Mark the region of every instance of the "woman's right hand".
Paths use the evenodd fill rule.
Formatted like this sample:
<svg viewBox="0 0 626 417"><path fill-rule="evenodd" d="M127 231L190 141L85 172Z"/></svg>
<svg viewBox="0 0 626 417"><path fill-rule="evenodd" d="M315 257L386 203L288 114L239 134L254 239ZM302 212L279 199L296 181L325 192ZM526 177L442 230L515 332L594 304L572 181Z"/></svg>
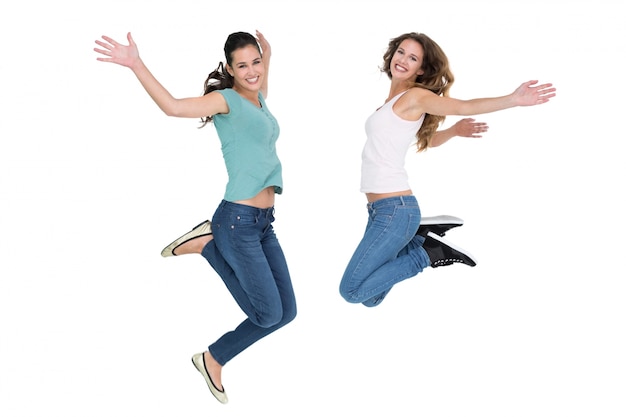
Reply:
<svg viewBox="0 0 626 417"><path fill-rule="evenodd" d="M453 125L454 132L455 136L464 137L476 138L480 138L483 136L480 134L487 132L489 127L488 127L487 123L481 122L477 122L472 118L464 118Z"/></svg>
<svg viewBox="0 0 626 417"><path fill-rule="evenodd" d="M101 36L104 41L96 40L95 43L105 49L94 48L94 51L105 56L96 58L98 61L115 63L132 69L135 64L140 60L137 46L132 38L130 31L127 35L129 45L123 45L107 36Z"/></svg>

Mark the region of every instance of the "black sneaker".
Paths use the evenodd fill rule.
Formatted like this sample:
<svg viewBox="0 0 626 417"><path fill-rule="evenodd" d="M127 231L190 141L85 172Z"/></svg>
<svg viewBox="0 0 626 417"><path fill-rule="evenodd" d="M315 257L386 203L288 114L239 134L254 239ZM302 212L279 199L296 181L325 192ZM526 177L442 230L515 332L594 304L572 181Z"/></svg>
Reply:
<svg viewBox="0 0 626 417"><path fill-rule="evenodd" d="M476 265L475 259L466 251L460 248L456 247L452 244L433 232L429 232L426 236L423 246L427 253L431 261L431 267L435 268L442 266L450 265L454 263L461 263L472 267Z"/></svg>
<svg viewBox="0 0 626 417"><path fill-rule="evenodd" d="M417 233L418 234L425 237L431 231L436 234L440 236L445 236L445 234L449 229L463 225L463 220L454 216L444 215L439 216L427 217L422 217Z"/></svg>

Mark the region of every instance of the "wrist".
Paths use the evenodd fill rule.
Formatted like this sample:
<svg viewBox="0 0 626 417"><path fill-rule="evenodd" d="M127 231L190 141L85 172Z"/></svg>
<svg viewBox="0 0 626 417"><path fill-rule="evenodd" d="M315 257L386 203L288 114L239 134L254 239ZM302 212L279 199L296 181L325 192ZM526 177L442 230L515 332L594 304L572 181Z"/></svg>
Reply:
<svg viewBox="0 0 626 417"><path fill-rule="evenodd" d="M460 122L457 122L448 129L448 135L445 135L449 138L455 137L456 136L460 136L459 125Z"/></svg>
<svg viewBox="0 0 626 417"><path fill-rule="evenodd" d="M146 69L146 67L140 57L137 57L136 59L131 62L128 66L132 71L136 73Z"/></svg>

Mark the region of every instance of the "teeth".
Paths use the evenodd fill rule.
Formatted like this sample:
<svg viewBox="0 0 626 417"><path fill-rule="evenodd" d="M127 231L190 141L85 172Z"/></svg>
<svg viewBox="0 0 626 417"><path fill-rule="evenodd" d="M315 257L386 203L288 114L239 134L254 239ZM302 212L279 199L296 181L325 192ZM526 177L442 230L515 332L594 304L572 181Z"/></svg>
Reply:
<svg viewBox="0 0 626 417"><path fill-rule="evenodd" d="M258 75L257 77L251 78L247 80L248 82L253 83L257 82L259 78Z"/></svg>

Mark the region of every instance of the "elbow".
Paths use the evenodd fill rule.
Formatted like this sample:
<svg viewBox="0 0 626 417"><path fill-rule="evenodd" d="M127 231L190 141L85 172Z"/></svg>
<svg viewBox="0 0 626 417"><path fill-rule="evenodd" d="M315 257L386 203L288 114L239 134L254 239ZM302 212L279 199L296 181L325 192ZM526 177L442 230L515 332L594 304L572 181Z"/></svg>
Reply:
<svg viewBox="0 0 626 417"><path fill-rule="evenodd" d="M165 106L161 108L161 109L166 116L171 117L182 117L182 113L178 110L176 106Z"/></svg>
<svg viewBox="0 0 626 417"><path fill-rule="evenodd" d="M178 100L174 99L172 100L168 100L167 102L163 103L160 104L160 108L166 116L173 117L182 117L181 110L182 112L181 106L179 106L179 104Z"/></svg>
<svg viewBox="0 0 626 417"><path fill-rule="evenodd" d="M471 116L476 114L475 110L472 107L468 105L461 105L456 109L455 114L455 115L460 116Z"/></svg>
<svg viewBox="0 0 626 417"><path fill-rule="evenodd" d="M477 106L477 102L474 100L464 100L459 103L455 110L454 115L461 116L473 116L477 114L481 113L480 108Z"/></svg>
<svg viewBox="0 0 626 417"><path fill-rule="evenodd" d="M161 109L166 116L171 117L189 117L184 113L175 108L168 108L166 109Z"/></svg>

